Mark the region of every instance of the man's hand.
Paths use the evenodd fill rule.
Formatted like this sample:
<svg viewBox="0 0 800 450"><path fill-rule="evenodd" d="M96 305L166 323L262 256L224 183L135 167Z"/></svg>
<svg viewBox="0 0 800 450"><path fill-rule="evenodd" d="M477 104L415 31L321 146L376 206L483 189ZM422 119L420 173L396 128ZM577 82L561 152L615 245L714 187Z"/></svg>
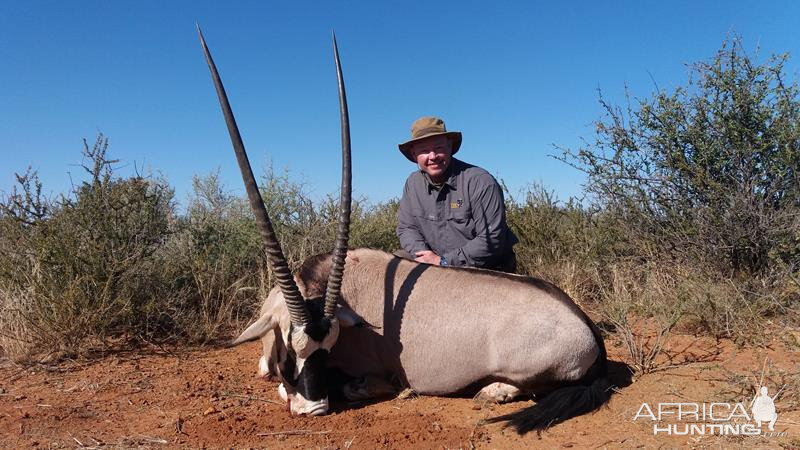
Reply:
<svg viewBox="0 0 800 450"><path fill-rule="evenodd" d="M433 251L429 250L425 250L421 251L417 251L414 256L416 256L415 261L422 263L425 263L435 265L440 265L441 257Z"/></svg>

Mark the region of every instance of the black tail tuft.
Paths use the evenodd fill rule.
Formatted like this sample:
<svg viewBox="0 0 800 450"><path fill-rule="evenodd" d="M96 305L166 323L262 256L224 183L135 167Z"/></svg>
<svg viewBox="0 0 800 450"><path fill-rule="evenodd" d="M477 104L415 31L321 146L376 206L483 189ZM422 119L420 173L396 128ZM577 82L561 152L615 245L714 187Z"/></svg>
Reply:
<svg viewBox="0 0 800 450"><path fill-rule="evenodd" d="M559 388L545 396L533 406L505 415L487 419L484 423L508 422L520 435L535 430L542 430L576 416L594 411L607 402L611 395L611 385L606 375L597 378L588 385L576 385Z"/></svg>

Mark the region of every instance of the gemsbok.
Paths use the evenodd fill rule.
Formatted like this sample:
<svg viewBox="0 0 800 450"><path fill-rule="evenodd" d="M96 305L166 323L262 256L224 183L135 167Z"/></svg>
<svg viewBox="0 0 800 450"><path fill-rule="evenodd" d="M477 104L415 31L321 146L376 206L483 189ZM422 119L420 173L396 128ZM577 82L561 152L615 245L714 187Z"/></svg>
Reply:
<svg viewBox="0 0 800 450"><path fill-rule="evenodd" d="M282 382L278 390L292 414L323 415L329 411L329 374L335 369L352 378L341 390L349 400L361 400L388 393L396 387L409 388L420 394L441 395L478 391L478 398L505 403L521 395L535 395L537 402L532 406L487 422L507 422L521 433L541 429L599 408L611 395L605 346L599 331L586 314L560 288L540 279L485 270L431 266L372 249L347 249L350 222L351 176L349 121L345 89L335 36L333 46L339 94L343 160L339 225L333 253L310 258L292 275L274 232L251 169L226 93L199 27L200 40L222 108L249 199L265 245L269 266L278 281L261 308L261 316L231 343L235 345L261 338L264 352L259 361L259 374L276 374Z"/></svg>

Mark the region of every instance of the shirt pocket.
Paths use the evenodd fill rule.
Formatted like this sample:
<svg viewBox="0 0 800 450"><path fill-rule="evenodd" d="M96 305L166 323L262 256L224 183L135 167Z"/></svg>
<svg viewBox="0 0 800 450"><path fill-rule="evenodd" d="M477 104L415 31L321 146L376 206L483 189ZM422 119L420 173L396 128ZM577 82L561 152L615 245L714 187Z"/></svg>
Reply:
<svg viewBox="0 0 800 450"><path fill-rule="evenodd" d="M466 240L471 240L476 236L475 232L474 221L471 212L465 208L460 208L456 209L451 209L447 219L450 226L456 231Z"/></svg>
<svg viewBox="0 0 800 450"><path fill-rule="evenodd" d="M415 208L410 211L412 215L418 231L421 235L427 246L432 249L437 247L439 243L437 232L439 221L436 220L436 216L426 212L423 208Z"/></svg>
<svg viewBox="0 0 800 450"><path fill-rule="evenodd" d="M412 216L419 222L417 223L424 224L428 222L435 221L437 220L436 215L432 213L428 213L422 209L415 208L410 211Z"/></svg>

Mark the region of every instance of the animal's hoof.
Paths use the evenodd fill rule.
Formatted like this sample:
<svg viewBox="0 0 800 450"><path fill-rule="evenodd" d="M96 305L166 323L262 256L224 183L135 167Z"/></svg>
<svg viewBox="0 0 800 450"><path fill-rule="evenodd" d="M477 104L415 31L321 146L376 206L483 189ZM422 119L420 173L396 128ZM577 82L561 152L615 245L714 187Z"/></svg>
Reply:
<svg viewBox="0 0 800 450"><path fill-rule="evenodd" d="M350 401L360 401L394 395L398 391L391 383L380 377L371 375L367 375L362 377L354 379L344 384L342 388L342 392L345 398Z"/></svg>
<svg viewBox="0 0 800 450"><path fill-rule="evenodd" d="M484 387L474 398L476 403L482 406L493 403L504 403L512 400L519 395L521 391L515 386L499 382L495 382Z"/></svg>
<svg viewBox="0 0 800 450"><path fill-rule="evenodd" d="M474 406L471 408L476 409L481 409L487 405L498 404L499 402L498 400L488 395L483 392L479 392L478 394L473 397Z"/></svg>
<svg viewBox="0 0 800 450"><path fill-rule="evenodd" d="M288 397L287 392L283 384L284 383L281 383L278 388L278 392L279 396L284 402L288 402Z"/></svg>
<svg viewBox="0 0 800 450"><path fill-rule="evenodd" d="M342 389L342 392L345 398L350 401L361 401L370 398L369 391L365 378L361 377L350 381L345 384Z"/></svg>
<svg viewBox="0 0 800 450"><path fill-rule="evenodd" d="M272 376L269 366L268 361L265 356L261 356L259 360L258 369L258 375L264 379L270 380Z"/></svg>

